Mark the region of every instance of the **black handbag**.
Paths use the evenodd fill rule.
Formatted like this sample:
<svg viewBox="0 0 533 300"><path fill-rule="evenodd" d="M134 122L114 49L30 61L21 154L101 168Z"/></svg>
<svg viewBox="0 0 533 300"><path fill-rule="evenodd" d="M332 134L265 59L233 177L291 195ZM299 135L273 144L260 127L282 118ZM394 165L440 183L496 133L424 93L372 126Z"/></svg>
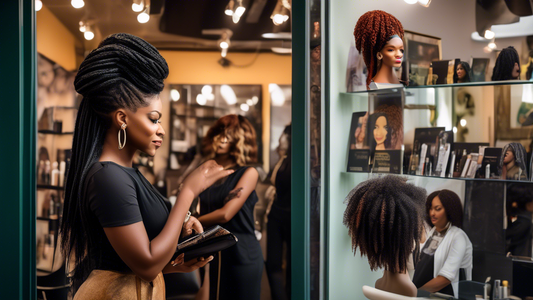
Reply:
<svg viewBox="0 0 533 300"><path fill-rule="evenodd" d="M238 240L237 237L227 230L220 226L217 225L206 230L202 233L197 234L179 243L176 251L172 259L173 261L179 254L185 253L184 260L185 262L198 257L207 257L232 246L236 244Z"/></svg>

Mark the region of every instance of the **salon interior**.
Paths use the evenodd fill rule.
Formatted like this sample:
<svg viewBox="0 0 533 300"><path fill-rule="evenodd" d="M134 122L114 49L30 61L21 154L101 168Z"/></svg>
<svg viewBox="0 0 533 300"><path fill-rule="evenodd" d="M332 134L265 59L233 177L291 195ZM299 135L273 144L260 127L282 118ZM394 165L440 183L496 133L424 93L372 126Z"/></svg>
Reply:
<svg viewBox="0 0 533 300"><path fill-rule="evenodd" d="M4 67L0 74L6 109L1 112L0 127L15 146L2 149L6 170L0 179L4 209L0 210L0 226L11 229L0 252L7 259L0 283L3 299L71 299L68 261L59 250L58 233L77 111L82 98L74 89L74 77L84 58L110 34L124 32L143 38L158 50L170 67L161 96L163 129L166 133L164 143L153 157L138 151L133 165L170 203L176 202L176 191L187 174L203 160L200 151L202 140L216 120L231 113L245 117L256 132L257 162L250 164L260 174L255 190L259 199L253 210L254 230L266 265L269 260L269 240L279 248L279 274L269 275L269 266L262 269L260 299L533 299L533 222L533 2L528 0L332 0L192 0L17 0L5 5L5 16L0 31L4 37L0 51ZM421 290L410 296L379 290L376 282L384 275L384 268L371 269L370 258L355 247L344 218L352 190L365 181L382 179L390 172L429 194L447 189L458 196L462 212L462 231L468 240L469 265L455 271L462 276L444 279L455 289L447 292ZM368 67L354 40L354 27L365 13L378 10L394 16L403 25L401 66L393 69L403 85L381 90L367 90ZM282 232L289 232L289 239L269 239L269 222L275 221L276 175L288 152L291 157L289 215ZM385 128L395 133L396 144L381 151L381 162L367 146L370 136L376 137L365 118L380 111L379 105L394 98L400 117L398 125L389 114ZM177 273L165 278L166 299L210 299L203 291L204 272ZM421 231L434 241L430 213L424 203L420 217L427 221ZM412 281L417 271L416 262L405 270ZM502 59L509 48L516 54L511 61ZM514 74L511 79L504 76L505 63ZM441 277L436 266L431 266L431 277ZM361 132L368 133L364 143L357 140ZM201 214L195 202L190 212ZM13 124L20 124L19 130L13 130Z"/></svg>

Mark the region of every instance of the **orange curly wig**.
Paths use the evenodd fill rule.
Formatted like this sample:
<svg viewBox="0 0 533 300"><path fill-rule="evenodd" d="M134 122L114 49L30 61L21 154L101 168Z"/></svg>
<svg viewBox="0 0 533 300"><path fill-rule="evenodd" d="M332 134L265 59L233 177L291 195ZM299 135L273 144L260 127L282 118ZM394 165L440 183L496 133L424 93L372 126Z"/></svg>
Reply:
<svg viewBox="0 0 533 300"><path fill-rule="evenodd" d="M244 117L239 115L231 114L222 117L216 121L214 125L212 125L203 139L201 151L203 156L208 159L214 158L221 139L223 137L227 137L231 145L230 150L230 155L234 158L236 162L240 167L257 161L257 153L256 134L252 124Z"/></svg>
<svg viewBox="0 0 533 300"><path fill-rule="evenodd" d="M371 80L377 73L377 53L382 50L385 45L392 35L398 35L403 41L404 32L403 27L400 21L390 14L380 10L373 10L362 15L357 22L354 31L356 49L363 55L363 58L368 70L367 83L367 89Z"/></svg>

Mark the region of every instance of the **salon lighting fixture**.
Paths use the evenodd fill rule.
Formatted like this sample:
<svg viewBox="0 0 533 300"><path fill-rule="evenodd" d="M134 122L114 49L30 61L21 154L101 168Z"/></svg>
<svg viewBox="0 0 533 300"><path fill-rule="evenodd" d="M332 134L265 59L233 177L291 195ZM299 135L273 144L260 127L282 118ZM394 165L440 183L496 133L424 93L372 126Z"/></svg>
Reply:
<svg viewBox="0 0 533 300"><path fill-rule="evenodd" d="M431 0L418 0L418 3L423 6L425 7L429 7L429 6L431 2Z"/></svg>
<svg viewBox="0 0 533 300"><path fill-rule="evenodd" d="M246 104L249 106L253 106L254 104L252 99L247 99Z"/></svg>
<svg viewBox="0 0 533 300"><path fill-rule="evenodd" d="M82 8L85 4L83 0L72 0L71 3L72 6L77 9Z"/></svg>
<svg viewBox="0 0 533 300"><path fill-rule="evenodd" d="M416 4L418 1L419 0L403 0L408 4Z"/></svg>
<svg viewBox="0 0 533 300"><path fill-rule="evenodd" d="M79 28L80 32L84 33L85 31L86 33L87 27L87 26L84 21L80 21L79 24L80 27Z"/></svg>
<svg viewBox="0 0 533 300"><path fill-rule="evenodd" d="M286 100L285 96L278 84L269 84L269 91L272 101L272 105L277 106L283 106Z"/></svg>
<svg viewBox="0 0 533 300"><path fill-rule="evenodd" d="M249 111L249 106L247 104L243 103L240 105L240 108L241 110L246 112Z"/></svg>
<svg viewBox="0 0 533 300"><path fill-rule="evenodd" d="M257 104L259 100L258 96L254 96L252 97L253 105L256 105Z"/></svg>
<svg viewBox="0 0 533 300"><path fill-rule="evenodd" d="M134 0L132 6L132 10L135 12L140 12L144 10L144 5L143 0Z"/></svg>
<svg viewBox="0 0 533 300"><path fill-rule="evenodd" d="M465 127L467 125L467 121L465 119L461 119L460 121L460 125L463 127Z"/></svg>
<svg viewBox="0 0 533 300"><path fill-rule="evenodd" d="M457 133L458 130L457 127L453 127L452 131L454 132L452 133Z"/></svg>
<svg viewBox="0 0 533 300"><path fill-rule="evenodd" d="M230 0L227 5L225 9L225 14L228 16L232 16L234 13L234 0Z"/></svg>
<svg viewBox="0 0 533 300"><path fill-rule="evenodd" d="M139 23L146 23L148 22L150 18L149 13L149 7L145 7L147 8L141 13L137 16L137 19Z"/></svg>
<svg viewBox="0 0 533 300"><path fill-rule="evenodd" d="M237 100L236 95L233 89L228 85L222 85L220 89L220 92L222 97L228 105L233 105L237 103Z"/></svg>
<svg viewBox="0 0 533 300"><path fill-rule="evenodd" d="M496 49L497 46L494 41L493 41L489 43L488 46L490 49Z"/></svg>
<svg viewBox="0 0 533 300"><path fill-rule="evenodd" d="M180 95L179 91L175 89L171 89L170 94L171 99L176 102L177 101L180 99Z"/></svg>
<svg viewBox="0 0 533 300"><path fill-rule="evenodd" d="M222 49L228 49L231 43L230 41L230 37L232 34L230 31L226 30L225 30L221 33L221 37L217 42L218 46Z"/></svg>
<svg viewBox="0 0 533 300"><path fill-rule="evenodd" d="M486 30L484 33L484 35L485 39L489 39L489 40L494 38L495 37L495 33L494 32L490 30Z"/></svg>
<svg viewBox="0 0 533 300"><path fill-rule="evenodd" d="M36 0L35 3L35 9L36 11L40 11L42 8L43 4L41 0Z"/></svg>
<svg viewBox="0 0 533 300"><path fill-rule="evenodd" d="M87 28L85 32L84 33L84 38L87 40L92 40L94 38L94 34L90 28Z"/></svg>
<svg viewBox="0 0 533 300"><path fill-rule="evenodd" d="M236 9L235 10L234 14L239 16L239 19L243 15L246 9L243 5L242 2L242 0L236 0L238 1L238 5Z"/></svg>
<svg viewBox="0 0 533 300"><path fill-rule="evenodd" d="M196 98L196 101L198 104L203 106L204 105L207 103L207 100L205 96L201 94L198 94Z"/></svg>
<svg viewBox="0 0 533 300"><path fill-rule="evenodd" d="M209 85L204 85L201 90L202 94L205 96L212 93L213 90L211 86Z"/></svg>
<svg viewBox="0 0 533 300"><path fill-rule="evenodd" d="M228 50L227 48L223 48L222 50L221 48L221 57L225 58L227 55Z"/></svg>
<svg viewBox="0 0 533 300"><path fill-rule="evenodd" d="M286 22L289 18L289 14L290 4L286 1L278 0L278 1L270 17L272 20L273 24L277 26L281 25Z"/></svg>

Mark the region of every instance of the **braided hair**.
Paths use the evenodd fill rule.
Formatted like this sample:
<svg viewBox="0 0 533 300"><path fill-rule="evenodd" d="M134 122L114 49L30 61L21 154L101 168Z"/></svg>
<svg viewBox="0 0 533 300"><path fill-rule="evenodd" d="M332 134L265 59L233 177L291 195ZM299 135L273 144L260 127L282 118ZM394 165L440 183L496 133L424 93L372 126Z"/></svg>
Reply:
<svg viewBox="0 0 533 300"><path fill-rule="evenodd" d="M98 228L89 225L91 216L88 204L85 200L85 192L82 188L88 170L100 157L106 133L112 123L108 114L120 108L126 108L132 111L150 104L147 98L157 95L163 90L164 80L168 75L168 64L154 47L139 37L119 32L104 39L97 48L90 53L81 64L74 83L76 91L83 96L78 112L74 132L70 165L66 180L63 216L60 228L62 250L65 257L74 257L73 291L76 292L96 264L88 258L101 256L101 252L93 237Z"/></svg>
<svg viewBox="0 0 533 300"><path fill-rule="evenodd" d="M463 82L470 82L471 80L471 71L470 67L468 63L464 61L460 61L459 66L460 64L463 68L465 72L465 76L463 80ZM457 75L457 70L458 69L454 70L453 82L456 83L457 83L459 79Z"/></svg>
<svg viewBox="0 0 533 300"><path fill-rule="evenodd" d="M403 40L404 32L403 27L400 21L390 14L380 10L373 10L362 15L357 22L354 31L356 49L363 55L363 58L368 70L368 74L366 84L368 89L371 79L377 74L377 53L382 50L386 43L391 39L393 35L397 35Z"/></svg>
<svg viewBox="0 0 533 300"><path fill-rule="evenodd" d="M346 198L347 206L344 214L343 223L347 228L352 241L352 247L354 254L359 247L362 256L367 255L371 270L383 268L394 273L404 273L407 269L407 263L411 253L419 253L417 249L413 252L413 247L419 245L423 224L423 209L426 198L426 190L407 183L406 179L398 176L388 175L382 178L371 179L361 183L350 192Z"/></svg>
<svg viewBox="0 0 533 300"><path fill-rule="evenodd" d="M502 49L496 60L491 80L494 81L506 80L519 79L512 76L512 72L516 62L520 66L519 56L517 51L513 46L509 46L509 47Z"/></svg>

